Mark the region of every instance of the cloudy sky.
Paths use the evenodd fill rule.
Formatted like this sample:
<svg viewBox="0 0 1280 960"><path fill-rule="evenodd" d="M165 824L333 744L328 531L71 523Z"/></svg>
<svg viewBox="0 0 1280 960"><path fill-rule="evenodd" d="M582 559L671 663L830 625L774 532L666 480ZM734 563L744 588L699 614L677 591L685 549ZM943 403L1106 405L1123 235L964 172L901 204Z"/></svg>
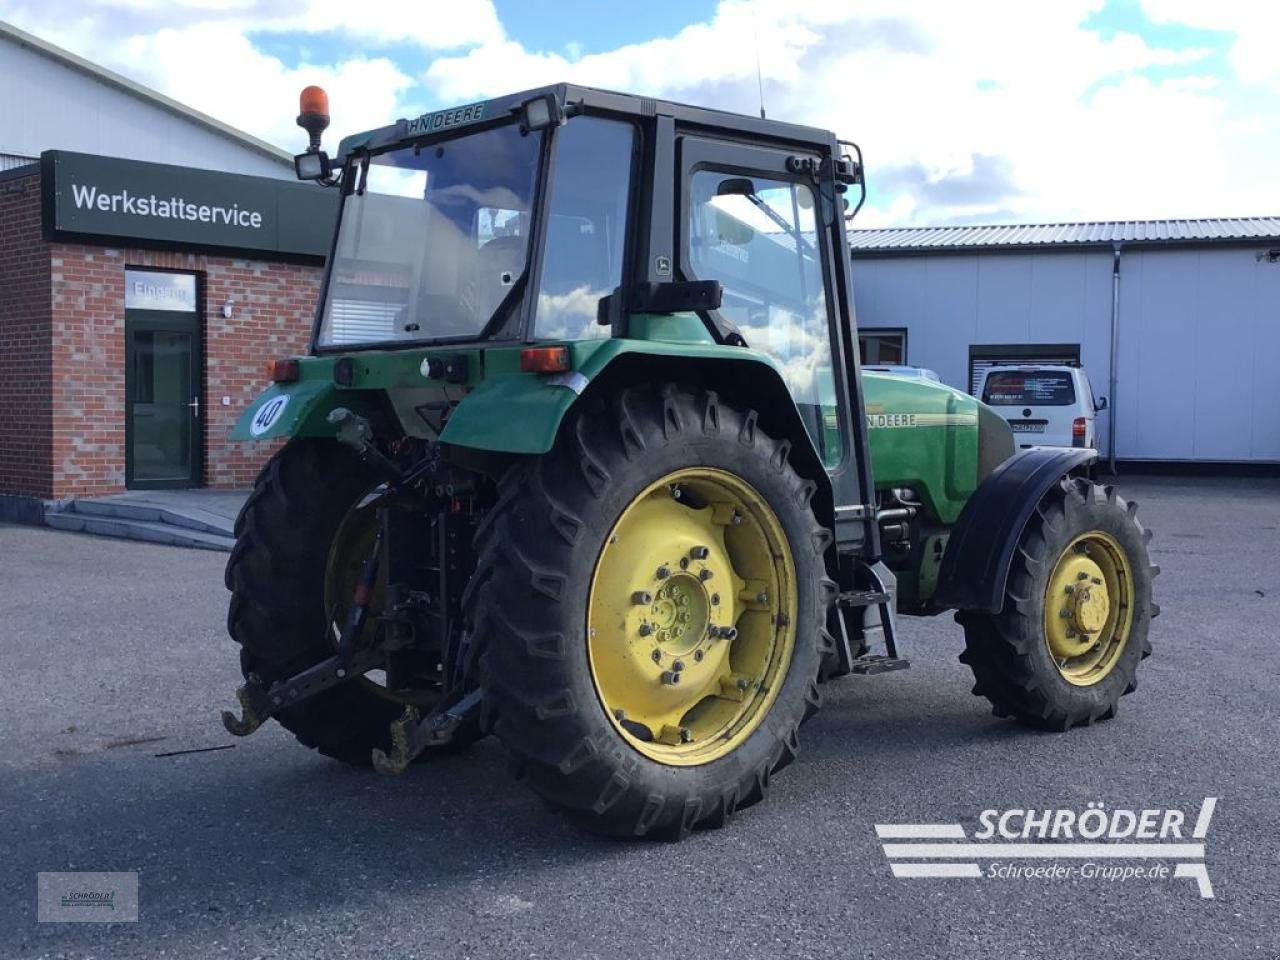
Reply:
<svg viewBox="0 0 1280 960"><path fill-rule="evenodd" d="M859 226L1280 214L1280 179L1273 168L1280 153L1280 4L1258 0L736 0L204 0L0 0L0 18L288 149L301 149L304 136L293 124L299 87L318 82L330 91L335 136L446 106L562 79L751 113L759 110L758 62L768 116L827 127L863 145L872 194Z"/></svg>

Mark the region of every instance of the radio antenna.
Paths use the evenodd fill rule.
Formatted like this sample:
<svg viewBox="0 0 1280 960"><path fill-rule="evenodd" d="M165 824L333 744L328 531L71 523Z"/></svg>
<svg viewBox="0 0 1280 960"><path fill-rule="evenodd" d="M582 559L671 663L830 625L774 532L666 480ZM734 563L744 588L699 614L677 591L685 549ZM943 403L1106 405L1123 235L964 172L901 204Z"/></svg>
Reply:
<svg viewBox="0 0 1280 960"><path fill-rule="evenodd" d="M757 73L758 93L760 108L760 119L766 119L766 113L764 101L763 86L757 14L757 3L753 2L751 7L752 13Z"/></svg>

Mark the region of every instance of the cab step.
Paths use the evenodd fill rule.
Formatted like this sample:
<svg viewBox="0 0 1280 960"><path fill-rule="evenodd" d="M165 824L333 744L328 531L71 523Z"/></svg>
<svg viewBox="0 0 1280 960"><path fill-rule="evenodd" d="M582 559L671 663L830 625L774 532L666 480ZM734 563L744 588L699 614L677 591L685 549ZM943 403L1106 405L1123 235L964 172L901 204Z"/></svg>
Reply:
<svg viewBox="0 0 1280 960"><path fill-rule="evenodd" d="M871 675L906 669L911 665L908 660L889 656L868 654L853 659L850 670L851 674L866 675Z"/></svg>
<svg viewBox="0 0 1280 960"><path fill-rule="evenodd" d="M837 598L837 606L849 608L863 607L884 604L892 602L892 597L889 593L867 590L849 591L840 593Z"/></svg>

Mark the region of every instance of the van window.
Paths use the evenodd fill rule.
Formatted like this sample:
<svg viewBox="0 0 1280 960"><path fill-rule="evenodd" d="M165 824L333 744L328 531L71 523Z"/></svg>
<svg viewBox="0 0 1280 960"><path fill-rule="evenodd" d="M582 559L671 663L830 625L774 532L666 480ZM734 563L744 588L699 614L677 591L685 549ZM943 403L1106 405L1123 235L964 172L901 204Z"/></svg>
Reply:
<svg viewBox="0 0 1280 960"><path fill-rule="evenodd" d="M1031 406L1066 406L1074 404L1076 400L1073 378L1068 371L1005 371L989 373L981 398L984 403L995 406L1006 405Z"/></svg>

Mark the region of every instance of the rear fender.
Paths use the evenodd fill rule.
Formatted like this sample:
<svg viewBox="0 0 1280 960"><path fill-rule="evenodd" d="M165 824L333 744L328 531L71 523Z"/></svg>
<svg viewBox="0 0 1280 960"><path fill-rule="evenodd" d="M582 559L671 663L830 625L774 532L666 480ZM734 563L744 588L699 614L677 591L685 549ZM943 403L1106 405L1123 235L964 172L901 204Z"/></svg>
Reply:
<svg viewBox="0 0 1280 960"><path fill-rule="evenodd" d="M791 442L791 459L800 474L817 484L812 503L820 523L833 530L832 483L779 372L763 354L743 349L700 344L629 341L617 338L571 345L574 355L573 372L549 377L531 374L492 378L468 394L452 413L440 439L445 443L487 451L540 455L550 450L567 415L576 405L610 395L628 384L673 382L693 384L719 393L725 401L747 405L757 412L759 425L774 438Z"/></svg>
<svg viewBox="0 0 1280 960"><path fill-rule="evenodd" d="M1035 447L1019 451L994 470L978 487L961 512L951 532L939 572L937 586L932 599L936 606L997 613L1002 609L1012 556L1030 517L1041 499L1061 478L1096 461L1098 451L1090 449Z"/></svg>
<svg viewBox="0 0 1280 960"><path fill-rule="evenodd" d="M376 416L383 407L383 391L345 390L328 380L302 380L294 383L275 383L255 399L239 418L230 435L231 441L256 441L298 436L317 437L334 437L337 429L327 421L328 414L337 407L345 407L365 416Z"/></svg>

